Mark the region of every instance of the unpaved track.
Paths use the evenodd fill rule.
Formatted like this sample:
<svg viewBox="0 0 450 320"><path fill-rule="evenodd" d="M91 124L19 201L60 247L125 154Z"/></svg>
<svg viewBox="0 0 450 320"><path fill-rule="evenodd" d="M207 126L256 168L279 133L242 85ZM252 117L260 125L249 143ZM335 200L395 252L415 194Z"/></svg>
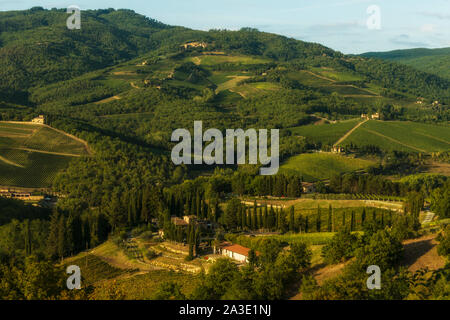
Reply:
<svg viewBox="0 0 450 320"><path fill-rule="evenodd" d="M86 141L79 138L73 135L61 130L55 128L48 125L42 125L44 126L55 131L73 139L79 142L84 145L85 149L89 156L93 154L93 152Z"/></svg>
<svg viewBox="0 0 450 320"><path fill-rule="evenodd" d="M314 76L323 80L329 81L333 83L337 81L320 75L308 70L302 70L305 72Z"/></svg>
<svg viewBox="0 0 450 320"><path fill-rule="evenodd" d="M64 131L55 128L45 124L38 124L30 122L18 121L0 121L0 123L22 124L34 125L35 126L46 127L79 142L84 145L85 149L88 154L88 155L92 155L93 151L89 148L88 144L86 141L79 138ZM33 135L41 128L37 128L39 129L34 130Z"/></svg>
<svg viewBox="0 0 450 320"><path fill-rule="evenodd" d="M363 124L370 120L366 119L365 121L361 122L360 122L353 128L349 131L334 144L333 146L336 146L343 142L346 139L358 128Z"/></svg>
<svg viewBox="0 0 450 320"><path fill-rule="evenodd" d="M19 148L14 148L12 149L19 150L32 152L39 153L48 154L61 156L76 157L81 157L81 155L77 154L64 153L47 151L42 150L30 149L32 148L17 147Z"/></svg>
<svg viewBox="0 0 450 320"><path fill-rule="evenodd" d="M0 161L2 161L7 164L18 167L23 168L25 167L21 165L7 159L1 156L0 157Z"/></svg>

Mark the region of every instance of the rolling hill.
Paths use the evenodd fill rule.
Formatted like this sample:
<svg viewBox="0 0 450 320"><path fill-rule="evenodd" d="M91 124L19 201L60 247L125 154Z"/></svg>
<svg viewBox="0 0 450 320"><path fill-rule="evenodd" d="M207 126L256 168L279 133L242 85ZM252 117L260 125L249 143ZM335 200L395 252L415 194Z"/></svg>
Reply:
<svg viewBox="0 0 450 320"><path fill-rule="evenodd" d="M434 125L409 122L389 121L368 121L360 126L340 144L345 145L353 144L361 146L368 145L373 145L378 147L382 150L389 151L397 150L409 152L417 152L426 153L447 151L450 150L450 126L438 126Z"/></svg>
<svg viewBox="0 0 450 320"><path fill-rule="evenodd" d="M398 50L386 52L371 52L362 54L362 56L370 58L376 58L401 63L410 66L422 71L438 75L438 76L449 79L450 77L450 48L434 49L417 48L419 49Z"/></svg>
<svg viewBox="0 0 450 320"><path fill-rule="evenodd" d="M142 147L156 147L163 155L171 150L170 135L175 128L190 128L195 120L203 119L205 126L217 128L282 128L281 144L284 160L319 146L333 145L359 122L361 113L383 112L386 119L443 122L449 117L446 105L450 100L450 81L406 66L371 58L344 55L318 44L305 42L248 28L237 31L213 30L207 32L169 26L129 10L96 10L84 12L82 30L66 30L66 11L35 8L27 11L0 12L0 62L4 67L0 71L0 114L3 120L26 120L38 114L46 114L52 126L80 134L105 152L104 158L98 162L106 165L111 158L110 153L125 154L133 159ZM418 143L405 141L394 127L371 128L367 125L357 129L343 142L365 144L375 139L382 150L398 149L414 152L428 152L446 150L447 138L428 137L418 131L414 136ZM81 150L72 150L71 142L55 140L55 146L46 145L47 139L36 136L11 155L5 151L5 165L17 164L25 167L35 162L36 152L22 149L40 150L39 157L65 157L55 153L79 155ZM331 173L317 173L325 166L335 173L361 169L367 165L345 163L348 159L332 157L324 162L316 158L317 166L304 173L312 179L328 177ZM439 109L416 106L417 96L439 99L443 106ZM36 176L37 183L49 184L53 176L45 174L47 181ZM328 119L331 124L316 126L317 117ZM28 24L11 28L25 17L29 17ZM8 150L17 141L13 139L3 142ZM54 162L56 167L63 167L67 157ZM18 130L14 135L21 135L19 128L10 128L6 135ZM171 175L170 169L157 171L162 175ZM302 145L297 136L305 137L308 145ZM368 139L363 136L373 130ZM23 170L19 165L13 170Z"/></svg>
<svg viewBox="0 0 450 320"><path fill-rule="evenodd" d="M305 181L312 182L320 180L328 179L335 175L354 171L366 168L374 164L374 162L362 159L351 158L331 153L313 153L311 154L303 154L292 157L279 168L281 172L300 174L305 180Z"/></svg>
<svg viewBox="0 0 450 320"><path fill-rule="evenodd" d="M20 123L0 122L0 185L7 186L32 187L48 187L52 185L53 179L58 172L66 167L69 162L74 158L90 154L85 144L61 132L49 127L40 125L25 123Z"/></svg>
<svg viewBox="0 0 450 320"><path fill-rule="evenodd" d="M216 52L234 53L233 57L211 57L197 58L205 65L218 65L217 58L221 64L248 64L246 60L237 60L236 56L258 56L258 63L263 63L270 59L278 64L286 61L295 62L299 65L322 69L331 79L338 71L341 75L332 81L345 82L363 81L391 89L398 89L416 95L438 95L448 99L448 83L407 67L399 67L388 62L374 62L369 59L344 55L318 44L305 42L248 28L244 28L239 31L213 30L208 32L192 30L186 28L169 26L129 10L91 10L83 11L82 30L68 30L66 26L67 12L63 9L44 10L38 6L29 10L21 11L0 12L0 62L3 67L0 71L0 92L4 100L28 103L28 89L70 79L92 71L115 65L149 53L155 57L178 53L184 44L194 41L208 44L207 51ZM334 69L326 72L322 67ZM395 77L391 74L394 67ZM350 95L353 91L346 90ZM402 81L408 77L408 82Z"/></svg>

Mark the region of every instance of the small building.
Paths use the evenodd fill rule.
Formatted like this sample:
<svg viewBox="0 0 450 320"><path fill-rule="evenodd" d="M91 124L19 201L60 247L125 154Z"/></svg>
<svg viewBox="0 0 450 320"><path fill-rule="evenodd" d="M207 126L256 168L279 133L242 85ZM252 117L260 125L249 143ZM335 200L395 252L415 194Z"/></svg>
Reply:
<svg viewBox="0 0 450 320"><path fill-rule="evenodd" d="M37 117L32 119L31 122L34 123L40 124L44 124L45 119L44 115L40 115Z"/></svg>
<svg viewBox="0 0 450 320"><path fill-rule="evenodd" d="M195 42L189 42L182 45L183 48L184 46L184 49L193 48L197 48L202 47L200 48L205 48L207 47L207 43L203 42L199 42L193 41Z"/></svg>
<svg viewBox="0 0 450 320"><path fill-rule="evenodd" d="M315 193L316 191L315 185L314 183L302 182L302 187L303 193Z"/></svg>
<svg viewBox="0 0 450 320"><path fill-rule="evenodd" d="M185 215L187 216L183 216L183 219L187 224L194 223L197 221L197 217L194 215Z"/></svg>
<svg viewBox="0 0 450 320"><path fill-rule="evenodd" d="M171 217L171 221L175 226L179 226L186 227L189 225L185 220L178 217Z"/></svg>
<svg viewBox="0 0 450 320"><path fill-rule="evenodd" d="M377 113L371 115L372 120L379 119L380 119L380 115L377 111Z"/></svg>
<svg viewBox="0 0 450 320"><path fill-rule="evenodd" d="M439 107L440 105L439 101L435 101L432 103L432 107Z"/></svg>
<svg viewBox="0 0 450 320"><path fill-rule="evenodd" d="M332 148L332 152L335 153L344 153L345 151L345 149L341 146L333 146Z"/></svg>
<svg viewBox="0 0 450 320"><path fill-rule="evenodd" d="M24 199L29 199L31 197L31 193L27 192L15 192L11 193L11 198Z"/></svg>
<svg viewBox="0 0 450 320"><path fill-rule="evenodd" d="M361 114L361 118L364 119L369 119L369 118L368 114Z"/></svg>
<svg viewBox="0 0 450 320"><path fill-rule="evenodd" d="M417 104L423 104L424 102L424 98L422 97L418 97L416 103Z"/></svg>

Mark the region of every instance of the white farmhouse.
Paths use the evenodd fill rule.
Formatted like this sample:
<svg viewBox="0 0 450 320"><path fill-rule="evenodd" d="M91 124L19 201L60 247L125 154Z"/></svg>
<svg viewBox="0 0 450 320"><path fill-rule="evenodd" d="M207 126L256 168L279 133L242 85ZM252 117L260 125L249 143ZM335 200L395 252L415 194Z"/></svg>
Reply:
<svg viewBox="0 0 450 320"><path fill-rule="evenodd" d="M234 260L241 262L241 263L248 262L248 257L250 249L237 244L228 244L219 248L218 247L217 253L219 253ZM255 253L258 255L258 252Z"/></svg>

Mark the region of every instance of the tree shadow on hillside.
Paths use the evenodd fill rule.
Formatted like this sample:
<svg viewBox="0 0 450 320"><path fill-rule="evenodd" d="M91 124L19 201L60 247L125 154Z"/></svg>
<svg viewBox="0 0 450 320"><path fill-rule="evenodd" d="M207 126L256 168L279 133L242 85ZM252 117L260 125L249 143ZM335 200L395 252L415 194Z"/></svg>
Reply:
<svg viewBox="0 0 450 320"><path fill-rule="evenodd" d="M409 243L404 245L405 253L404 252L404 257L402 261L402 265L409 267L419 260L420 258L428 252L435 246L432 241L434 240L432 239L427 239L423 240Z"/></svg>

